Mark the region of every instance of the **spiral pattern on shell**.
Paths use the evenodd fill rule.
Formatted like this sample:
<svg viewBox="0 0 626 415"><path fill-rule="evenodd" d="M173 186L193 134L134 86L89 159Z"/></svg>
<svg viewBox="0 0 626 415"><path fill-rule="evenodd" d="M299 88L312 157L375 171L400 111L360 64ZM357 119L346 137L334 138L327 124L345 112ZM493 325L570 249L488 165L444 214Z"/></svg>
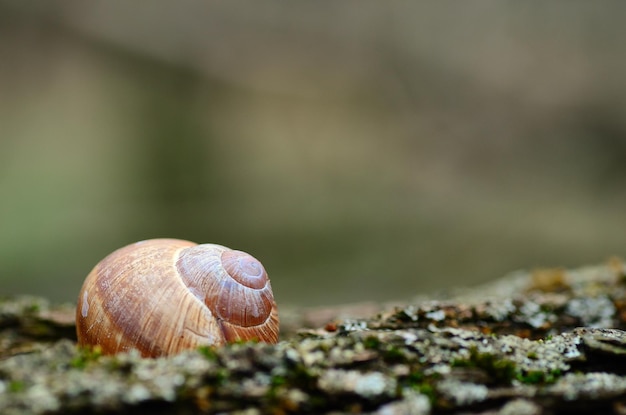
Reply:
<svg viewBox="0 0 626 415"><path fill-rule="evenodd" d="M104 353L109 354L136 349L144 356L168 355L203 345L222 345L228 342L255 339L270 343L278 342L278 313L267 274L261 263L249 254L213 244L201 244L175 239L154 239L136 243L117 250L98 263L87 277L79 295L76 314L78 343L83 346L99 345Z"/></svg>

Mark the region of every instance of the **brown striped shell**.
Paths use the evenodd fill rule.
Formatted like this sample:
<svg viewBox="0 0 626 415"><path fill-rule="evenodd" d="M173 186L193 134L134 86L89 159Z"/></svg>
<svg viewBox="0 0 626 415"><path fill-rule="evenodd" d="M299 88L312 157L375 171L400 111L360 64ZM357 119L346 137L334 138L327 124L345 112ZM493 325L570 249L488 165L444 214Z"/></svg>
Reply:
<svg viewBox="0 0 626 415"><path fill-rule="evenodd" d="M79 294L76 316L78 343L82 346L100 346L106 355L136 349L144 356L152 357L173 354L203 345L219 345L239 340L257 340L270 343L278 342L278 313L267 274L261 263L249 254L213 244L201 244L175 239L154 239L135 243L117 250L98 263L87 277Z"/></svg>

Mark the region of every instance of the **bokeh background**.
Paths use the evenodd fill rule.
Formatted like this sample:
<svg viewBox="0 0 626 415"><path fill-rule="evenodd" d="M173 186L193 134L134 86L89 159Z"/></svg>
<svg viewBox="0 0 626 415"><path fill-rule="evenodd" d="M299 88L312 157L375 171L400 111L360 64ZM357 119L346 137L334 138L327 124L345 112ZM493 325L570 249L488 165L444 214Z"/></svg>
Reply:
<svg viewBox="0 0 626 415"><path fill-rule="evenodd" d="M626 2L555 2L484 1L480 2L269 2L112 1L0 2L0 294L42 294L56 301L73 301L86 274L106 253L136 240L166 236L218 243L251 252L267 266L278 303L303 306L403 299L422 293L487 282L515 269L595 263L626 252Z"/></svg>

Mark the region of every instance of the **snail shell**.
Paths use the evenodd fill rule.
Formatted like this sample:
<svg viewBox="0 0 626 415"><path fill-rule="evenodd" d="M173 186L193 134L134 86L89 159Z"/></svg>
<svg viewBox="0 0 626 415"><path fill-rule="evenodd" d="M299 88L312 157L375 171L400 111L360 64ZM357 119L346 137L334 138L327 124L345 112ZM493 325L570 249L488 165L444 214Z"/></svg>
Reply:
<svg viewBox="0 0 626 415"><path fill-rule="evenodd" d="M100 346L103 353L110 354L137 349L144 356L157 356L174 354L186 349L192 349L202 345L220 345L239 340L257 340L270 343L278 342L278 313L267 274L261 263L249 254L213 244L197 244L188 241L172 239L154 239L135 243L117 250L98 263L87 277L79 294L76 316L78 343L82 346Z"/></svg>

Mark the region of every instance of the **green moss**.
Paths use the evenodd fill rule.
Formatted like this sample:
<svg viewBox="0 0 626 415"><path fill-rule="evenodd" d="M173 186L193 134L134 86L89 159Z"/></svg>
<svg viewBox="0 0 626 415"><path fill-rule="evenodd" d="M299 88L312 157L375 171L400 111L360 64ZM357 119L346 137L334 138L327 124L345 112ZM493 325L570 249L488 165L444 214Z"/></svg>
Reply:
<svg viewBox="0 0 626 415"><path fill-rule="evenodd" d="M509 383L517 376L517 369L514 362L500 357L493 354L484 352L482 353L478 352L477 348L473 347L470 350L470 355L469 359L457 359L452 362L452 367L475 367L483 370L497 383Z"/></svg>
<svg viewBox="0 0 626 415"><path fill-rule="evenodd" d="M369 350L373 350L381 352L381 355L385 362L386 363L404 363L408 361L408 359L404 351L400 348L391 344L383 343L378 337L370 336L363 339L362 343L365 348Z"/></svg>
<svg viewBox="0 0 626 415"><path fill-rule="evenodd" d="M75 368L82 369L84 368L91 362L97 361L103 354L100 346L96 346L92 347L85 347L79 348L78 353L75 357L71 360L70 365Z"/></svg>
<svg viewBox="0 0 626 415"><path fill-rule="evenodd" d="M550 384L554 383L562 376L562 372L557 369L548 372L538 371L539 370L531 371L525 371L517 374L516 379L523 383L528 384Z"/></svg>
<svg viewBox="0 0 626 415"><path fill-rule="evenodd" d="M218 360L218 356L214 347L210 346L202 346L197 349L200 354L210 361L216 361Z"/></svg>
<svg viewBox="0 0 626 415"><path fill-rule="evenodd" d="M363 345L366 349L370 349L379 350L382 343L380 339L374 336L368 336L362 341Z"/></svg>
<svg viewBox="0 0 626 415"><path fill-rule="evenodd" d="M23 310L25 314L31 314L31 315L39 313L39 312L41 309L40 305L36 303L32 303L25 307L24 308Z"/></svg>
<svg viewBox="0 0 626 415"><path fill-rule="evenodd" d="M552 369L548 374L545 380L543 380L547 383L555 383L559 378L563 376L563 374L561 370L557 369Z"/></svg>
<svg viewBox="0 0 626 415"><path fill-rule="evenodd" d="M229 374L230 374L227 369L223 368L219 368L215 373L213 377L212 378L214 385L218 386L223 385L227 382L229 378Z"/></svg>
<svg viewBox="0 0 626 415"><path fill-rule="evenodd" d="M521 373L517 375L517 379L521 382L527 384L537 384L542 382L544 377L544 373L540 371L530 371L525 373Z"/></svg>
<svg viewBox="0 0 626 415"><path fill-rule="evenodd" d="M307 367L302 364L297 364L289 370L289 373L286 379L295 386L300 388L304 390L311 390L315 388L317 381L317 377L312 374Z"/></svg>
<svg viewBox="0 0 626 415"><path fill-rule="evenodd" d="M287 378L283 376L277 375L276 375L271 378L270 387L275 389L284 385L287 384Z"/></svg>
<svg viewBox="0 0 626 415"><path fill-rule="evenodd" d="M384 350L382 354L383 358L386 363L404 363L409 360L403 350L394 346L390 346Z"/></svg>
<svg viewBox="0 0 626 415"><path fill-rule="evenodd" d="M287 369L279 374L273 374L270 379L269 387L263 399L264 405L264 413L285 413L285 410L291 414L294 410L293 405L289 400L285 400L287 396L286 392L291 389L297 389L307 394L308 400L296 409L299 411L310 413L318 413L317 409L327 407L328 402L324 395L320 393L317 387L317 378L306 366L301 363L294 362L288 365Z"/></svg>
<svg viewBox="0 0 626 415"><path fill-rule="evenodd" d="M539 308L541 312L548 314L550 314L554 312L555 311L555 307L551 305L546 303L547 304L541 304Z"/></svg>
<svg viewBox="0 0 626 415"><path fill-rule="evenodd" d="M425 376L421 371L413 370L406 379L410 385L413 385L421 383L425 378Z"/></svg>
<svg viewBox="0 0 626 415"><path fill-rule="evenodd" d="M25 388L25 384L21 381L15 380L13 380L9 382L8 387L8 391L12 393L22 392Z"/></svg>
<svg viewBox="0 0 626 415"><path fill-rule="evenodd" d="M428 398L433 406L435 404L437 397L436 390L433 383L440 377L434 373L434 375L426 376L419 370L414 370L406 377L400 380L400 386L410 388L417 391L422 394L428 397Z"/></svg>
<svg viewBox="0 0 626 415"><path fill-rule="evenodd" d="M297 365L292 368L284 375L275 375L271 377L270 385L264 397L264 413L285 413L285 410L290 413L296 410L286 397L286 392L290 389L298 389L307 394L308 398L297 410L308 413L317 413L319 409L328 407L328 401L326 397L316 389L316 378L309 373L303 365Z"/></svg>
<svg viewBox="0 0 626 415"><path fill-rule="evenodd" d="M520 370L514 362L497 356L490 353L479 353L476 348L470 348L470 359L460 359L452 362L452 367L473 367L482 369L494 379L497 383L509 383L515 379L526 384L548 384L556 382L562 375L561 370L553 370L546 372L540 370L524 371ZM538 355L534 352L529 352L527 357L533 359L539 359Z"/></svg>
<svg viewBox="0 0 626 415"><path fill-rule="evenodd" d="M415 389L417 390L422 394L428 397L429 401L434 405L436 403L437 397L436 391L434 385L433 387L432 383L425 382L421 384Z"/></svg>

